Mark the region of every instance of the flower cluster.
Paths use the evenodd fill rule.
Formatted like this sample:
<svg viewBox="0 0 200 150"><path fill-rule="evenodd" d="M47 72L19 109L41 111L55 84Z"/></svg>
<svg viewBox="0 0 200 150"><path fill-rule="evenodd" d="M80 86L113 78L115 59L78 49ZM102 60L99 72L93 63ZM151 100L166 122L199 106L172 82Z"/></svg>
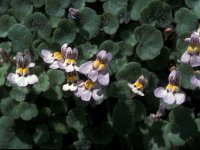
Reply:
<svg viewBox="0 0 200 150"><path fill-rule="evenodd" d="M31 55L29 51L30 50L24 50L24 52L18 52L15 59L16 59L17 66L16 68L16 72L14 73L9 73L8 77L7 75L7 79L10 83L15 84L17 84L19 86L24 87L28 85L29 84L33 84L37 82L38 82L38 78L35 74L31 75L30 72L29 68L36 66L35 65L34 63L31 63Z"/></svg>
<svg viewBox="0 0 200 150"><path fill-rule="evenodd" d="M73 49L66 44L64 44L61 48L61 52L56 52L52 53L51 51L47 50L42 50L41 52L44 62L50 65L49 67L53 69L61 69L65 71L67 75L67 83L63 85L62 89L64 90L62 91L72 91L76 97L80 97L83 101L90 101L92 97L95 101L97 101L102 100L104 95L103 96L102 86L106 86L109 84L110 78L108 70L108 64L111 59L112 59L112 55L104 50L101 50L97 55L97 57L95 61L89 61L81 65L80 68L76 66L76 61L78 57L78 51L75 47ZM88 79L85 81L81 80L80 81L78 72L85 75Z"/></svg>

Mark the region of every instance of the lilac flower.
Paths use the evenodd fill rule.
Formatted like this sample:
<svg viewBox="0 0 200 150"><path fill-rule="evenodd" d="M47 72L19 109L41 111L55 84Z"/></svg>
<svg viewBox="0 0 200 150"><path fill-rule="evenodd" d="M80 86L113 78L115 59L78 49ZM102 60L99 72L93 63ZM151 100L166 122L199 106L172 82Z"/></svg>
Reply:
<svg viewBox="0 0 200 150"><path fill-rule="evenodd" d="M192 75L191 81L192 87L193 85L196 89L197 87L200 88L200 80L199 75L196 76L195 74L193 77ZM200 73L198 72L197 72L198 74Z"/></svg>
<svg viewBox="0 0 200 150"><path fill-rule="evenodd" d="M64 60L64 62L60 62L58 63L61 69L63 69L67 72L69 72L78 71L79 69L76 65L76 60L78 56L78 50L75 48L71 49L73 48L69 47L67 48L66 49L66 50L62 52L64 57L65 62Z"/></svg>
<svg viewBox="0 0 200 150"><path fill-rule="evenodd" d="M148 81L142 74L136 81L134 84L128 83L128 86L131 88L132 92L141 96L145 96L144 95L143 91L147 84Z"/></svg>
<svg viewBox="0 0 200 150"><path fill-rule="evenodd" d="M67 73L67 84L64 84L62 88L64 92L65 91L70 91L68 90L72 91L76 91L78 88L79 83L80 85L78 74L75 70L74 72L71 72Z"/></svg>
<svg viewBox="0 0 200 150"><path fill-rule="evenodd" d="M80 19L80 17L79 10L74 8L69 8L69 13L68 17L72 19Z"/></svg>
<svg viewBox="0 0 200 150"><path fill-rule="evenodd" d="M186 38L185 41L189 44L187 49L183 54L181 57L181 62L186 63L190 63L192 67L195 67L200 66L200 51L199 53L200 47L200 40L199 33L195 32L193 32L190 38Z"/></svg>
<svg viewBox="0 0 200 150"><path fill-rule="evenodd" d="M95 101L99 101L102 100L104 95L103 96L102 88L99 84L98 82L93 82L90 80L85 81L87 82L80 82L78 86L78 88L74 93L76 97L82 97L80 98L84 101L90 101L92 97Z"/></svg>
<svg viewBox="0 0 200 150"><path fill-rule="evenodd" d="M179 85L180 83L180 79L181 75L179 71L174 70L170 73L169 78L169 83L165 89L162 87L158 87L158 88L154 90L154 95L159 98L162 98L165 103L170 104L174 104L174 103L178 104L178 105L183 103L185 100L185 95L182 91L181 93Z"/></svg>
<svg viewBox="0 0 200 150"><path fill-rule="evenodd" d="M67 44L63 44L61 48L61 52L56 52L52 53L51 51L47 50L42 50L41 53L43 59L45 63L50 64L50 68L55 69L56 69L60 68L59 63L60 62L64 62L64 60L63 56L66 50L68 45Z"/></svg>
<svg viewBox="0 0 200 150"><path fill-rule="evenodd" d="M96 82L97 81L103 86L107 86L109 83L110 79L108 70L108 66L109 60L110 62L112 58L112 54L111 53L107 53L105 50L101 50L97 55L97 57L95 61L89 61L81 65L79 69L79 72L86 75L92 82Z"/></svg>
<svg viewBox="0 0 200 150"><path fill-rule="evenodd" d="M16 58L17 66L16 73L9 73L8 77L7 75L7 79L10 83L14 84L18 84L16 85L24 87L27 86L29 84L36 84L34 83L38 82L38 77L35 75L30 75L30 73L29 68L34 66L33 62L32 64L31 62L31 58L30 53L27 53L27 51L22 52L24 53L21 52L17 53Z"/></svg>

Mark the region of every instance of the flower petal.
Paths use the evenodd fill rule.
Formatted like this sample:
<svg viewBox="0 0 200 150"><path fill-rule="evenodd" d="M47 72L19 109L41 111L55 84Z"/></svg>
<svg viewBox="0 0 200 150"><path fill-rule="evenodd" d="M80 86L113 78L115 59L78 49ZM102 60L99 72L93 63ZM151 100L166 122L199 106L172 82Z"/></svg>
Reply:
<svg viewBox="0 0 200 150"><path fill-rule="evenodd" d="M54 61L49 67L53 69L58 69L59 67L58 61Z"/></svg>
<svg viewBox="0 0 200 150"><path fill-rule="evenodd" d="M75 59L76 60L78 56L78 50L75 48L73 48L72 53L72 59Z"/></svg>
<svg viewBox="0 0 200 150"><path fill-rule="evenodd" d="M185 101L185 97L186 97L184 93L178 93L174 94L176 100L176 104L180 105L181 104Z"/></svg>
<svg viewBox="0 0 200 150"><path fill-rule="evenodd" d="M101 59L105 59L107 52L105 50L101 50L101 52L100 50L96 56L97 58Z"/></svg>
<svg viewBox="0 0 200 150"><path fill-rule="evenodd" d="M74 66L70 64L71 65L67 65L65 68L65 71L68 72L73 72L75 68L74 67Z"/></svg>
<svg viewBox="0 0 200 150"><path fill-rule="evenodd" d="M93 67L93 61L89 61L83 64L79 67L79 72L86 75L87 74L91 71L92 71Z"/></svg>
<svg viewBox="0 0 200 150"><path fill-rule="evenodd" d="M199 80L194 76L192 76L191 81L192 86L196 87L200 87L200 80Z"/></svg>
<svg viewBox="0 0 200 150"><path fill-rule="evenodd" d="M75 71L79 71L79 67L78 67L75 65L74 67Z"/></svg>
<svg viewBox="0 0 200 150"><path fill-rule="evenodd" d="M65 64L59 61L58 60L58 64L59 68L65 70Z"/></svg>
<svg viewBox="0 0 200 150"><path fill-rule="evenodd" d="M16 79L18 76L18 75L13 73L9 73L8 77L7 75L7 79L10 83L15 84L16 84Z"/></svg>
<svg viewBox="0 0 200 150"><path fill-rule="evenodd" d="M128 84L129 88L133 89L132 88L134 87L133 84L129 83Z"/></svg>
<svg viewBox="0 0 200 150"><path fill-rule="evenodd" d="M90 101L90 100L92 96L92 92L89 90L85 90L83 93L82 91L81 98L84 102L85 101Z"/></svg>
<svg viewBox="0 0 200 150"><path fill-rule="evenodd" d="M104 95L103 94L102 89L94 89L92 92L92 96L95 101L99 101L103 99Z"/></svg>
<svg viewBox="0 0 200 150"><path fill-rule="evenodd" d="M51 52L47 50L42 50L41 53L42 56L44 61L46 62L44 63L53 63L54 59L52 52Z"/></svg>
<svg viewBox="0 0 200 150"><path fill-rule="evenodd" d="M28 67L32 68L35 67L35 63L33 62L31 62Z"/></svg>
<svg viewBox="0 0 200 150"><path fill-rule="evenodd" d="M17 78L16 79L16 84L19 86L24 87L28 85L28 81L26 77L22 76Z"/></svg>
<svg viewBox="0 0 200 150"><path fill-rule="evenodd" d="M72 91L76 91L78 87L77 86L75 83L72 83L69 88L71 92Z"/></svg>
<svg viewBox="0 0 200 150"><path fill-rule="evenodd" d="M27 79L29 84L33 84L39 81L38 77L35 75L31 75L27 76Z"/></svg>
<svg viewBox="0 0 200 150"><path fill-rule="evenodd" d="M141 96L144 96L144 93L143 92L138 90L137 94Z"/></svg>
<svg viewBox="0 0 200 150"><path fill-rule="evenodd" d="M103 70L105 71L100 72L98 78L98 82L103 86L107 86L109 84L110 80L110 76L108 71L107 70Z"/></svg>
<svg viewBox="0 0 200 150"><path fill-rule="evenodd" d="M163 99L164 102L168 104L174 104L175 102L175 96L172 94L174 93L168 92L164 98Z"/></svg>
<svg viewBox="0 0 200 150"><path fill-rule="evenodd" d="M65 83L62 87L63 92L64 91L68 91L70 88L69 83L66 84Z"/></svg>
<svg viewBox="0 0 200 150"><path fill-rule="evenodd" d="M200 66L200 56L193 55L192 57L191 55L190 62L190 63L192 67L196 67Z"/></svg>
<svg viewBox="0 0 200 150"><path fill-rule="evenodd" d="M112 60L112 54L111 53L107 53L105 57L105 58L107 61L107 63Z"/></svg>
<svg viewBox="0 0 200 150"><path fill-rule="evenodd" d="M98 74L99 74L97 70L92 70L90 73L89 71L88 78L92 80L92 82L95 82L98 78Z"/></svg>
<svg viewBox="0 0 200 150"><path fill-rule="evenodd" d="M154 95L159 98L162 98L166 96L167 92L163 87L158 87L160 88L156 88L154 91Z"/></svg>
<svg viewBox="0 0 200 150"><path fill-rule="evenodd" d="M181 57L181 62L185 63L189 63L191 55L190 57L190 55L186 50Z"/></svg>

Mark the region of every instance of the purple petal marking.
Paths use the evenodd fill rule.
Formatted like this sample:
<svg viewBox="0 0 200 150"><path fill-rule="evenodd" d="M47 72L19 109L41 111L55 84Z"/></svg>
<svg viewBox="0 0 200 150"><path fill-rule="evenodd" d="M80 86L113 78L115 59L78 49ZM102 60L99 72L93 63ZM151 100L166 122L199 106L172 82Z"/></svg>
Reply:
<svg viewBox="0 0 200 150"><path fill-rule="evenodd" d="M190 62L190 63L192 67L196 67L200 66L200 56L193 55L192 57L191 55Z"/></svg>
<svg viewBox="0 0 200 150"><path fill-rule="evenodd" d="M99 85L100 84L103 86L107 86L109 84L110 80L109 72L107 70L103 70L105 71L100 72L98 78Z"/></svg>
<svg viewBox="0 0 200 150"><path fill-rule="evenodd" d="M176 70L175 70L171 71L171 72L168 78L169 83L174 84L175 84L179 85L180 83L181 76L181 72Z"/></svg>
<svg viewBox="0 0 200 150"><path fill-rule="evenodd" d="M103 94L102 90L100 89L94 89L92 92L92 96L95 101L99 101L102 100L104 95Z"/></svg>
<svg viewBox="0 0 200 150"><path fill-rule="evenodd" d="M178 105L182 104L185 100L186 97L184 93L176 93L174 94L176 101L177 106Z"/></svg>
<svg viewBox="0 0 200 150"><path fill-rule="evenodd" d="M190 57L190 55L186 50L181 57L181 62L185 63L189 63L191 55Z"/></svg>
<svg viewBox="0 0 200 150"><path fill-rule="evenodd" d="M89 61L83 64L79 67L79 72L86 75L91 71L92 71L93 67L93 61Z"/></svg>
<svg viewBox="0 0 200 150"><path fill-rule="evenodd" d="M98 77L99 74L97 70L92 70L90 73L89 71L88 78L92 80L92 82L97 82L95 81L99 78Z"/></svg>
<svg viewBox="0 0 200 150"><path fill-rule="evenodd" d="M92 96L92 92L89 90L85 90L83 93L82 91L81 98L84 102L85 101L90 101L90 100Z"/></svg>
<svg viewBox="0 0 200 150"><path fill-rule="evenodd" d="M167 92L163 87L159 87L154 90L154 95L159 98L164 98L167 94Z"/></svg>
<svg viewBox="0 0 200 150"><path fill-rule="evenodd" d="M200 80L199 80L194 76L192 76L191 81L192 86L196 87L200 87Z"/></svg>
<svg viewBox="0 0 200 150"><path fill-rule="evenodd" d="M16 79L18 76L18 75L13 73L9 73L8 77L7 75L7 79L10 83L15 84L16 84Z"/></svg>
<svg viewBox="0 0 200 150"><path fill-rule="evenodd" d="M175 102L175 96L172 94L174 93L168 92L164 98L163 96L163 101L168 104L174 104Z"/></svg>

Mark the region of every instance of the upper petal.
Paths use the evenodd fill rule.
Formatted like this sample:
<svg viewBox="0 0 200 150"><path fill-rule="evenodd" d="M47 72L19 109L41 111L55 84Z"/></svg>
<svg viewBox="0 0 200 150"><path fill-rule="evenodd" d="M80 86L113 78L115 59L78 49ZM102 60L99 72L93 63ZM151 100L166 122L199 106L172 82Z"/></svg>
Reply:
<svg viewBox="0 0 200 150"><path fill-rule="evenodd" d="M163 101L168 104L174 104L175 102L175 96L172 94L174 93L168 92L164 98L163 96Z"/></svg>
<svg viewBox="0 0 200 150"><path fill-rule="evenodd" d="M185 63L189 63L191 55L190 57L190 55L186 50L181 57L181 62Z"/></svg>
<svg viewBox="0 0 200 150"><path fill-rule="evenodd" d="M173 94L175 95L176 103L176 104L180 105L181 104L185 101L185 97L186 97L184 93L175 93L177 94Z"/></svg>
<svg viewBox="0 0 200 150"><path fill-rule="evenodd" d="M107 61L107 62L111 61L112 57L112 54L111 53L107 53L105 57L105 58Z"/></svg>
<svg viewBox="0 0 200 150"><path fill-rule="evenodd" d="M101 50L101 52L100 50L96 56L97 58L101 59L105 59L107 52L105 50Z"/></svg>
<svg viewBox="0 0 200 150"><path fill-rule="evenodd" d="M83 64L79 67L79 72L86 75L87 74L93 69L93 61L89 61Z"/></svg>
<svg viewBox="0 0 200 150"><path fill-rule="evenodd" d="M166 96L167 92L163 87L158 87L160 88L156 88L154 91L154 95L159 98L162 98Z"/></svg>
<svg viewBox="0 0 200 150"><path fill-rule="evenodd" d="M193 55L192 57L191 55L190 62L190 63L192 67L196 67L200 66L200 56Z"/></svg>
<svg viewBox="0 0 200 150"><path fill-rule="evenodd" d="M100 84L103 86L107 86L109 84L110 80L109 72L106 70L101 72L100 71L98 78L99 85Z"/></svg>
<svg viewBox="0 0 200 150"><path fill-rule="evenodd" d="M104 96L102 90L103 89L94 89L92 92L92 96L95 101L97 101L102 100Z"/></svg>

